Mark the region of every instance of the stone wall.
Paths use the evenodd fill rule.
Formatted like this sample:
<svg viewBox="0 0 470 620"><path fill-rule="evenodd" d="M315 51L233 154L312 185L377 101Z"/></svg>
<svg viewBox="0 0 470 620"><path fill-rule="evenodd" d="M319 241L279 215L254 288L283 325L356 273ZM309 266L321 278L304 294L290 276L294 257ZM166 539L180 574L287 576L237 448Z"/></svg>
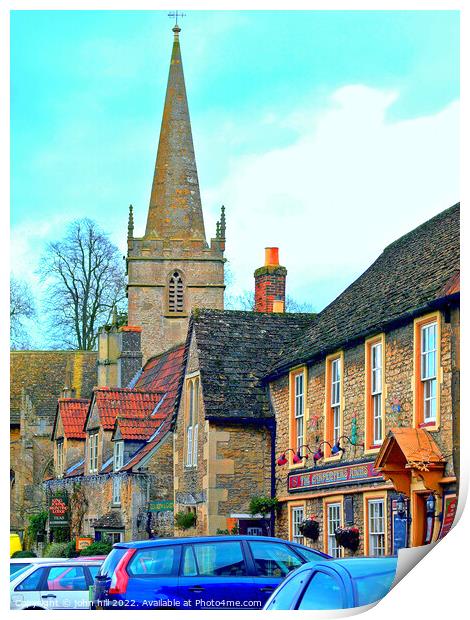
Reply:
<svg viewBox="0 0 470 620"><path fill-rule="evenodd" d="M414 331L413 322L385 334L384 398L385 402L385 436L391 427L413 427L413 343ZM451 322L447 322L442 314L440 322L441 329L440 414L440 428L431 433L447 461L445 476L453 476L453 444L457 431L453 426L453 414L458 408L458 398L452 398L452 379L456 372L457 357L454 351L458 340L455 336L459 328L458 314L453 313ZM365 347L363 342L357 346L344 350L343 395L343 434L351 437L355 418L358 444L365 442ZM324 437L325 395L325 359L308 366L308 374L306 402L306 430L305 443L314 449ZM275 410L277 424L276 451L277 457L289 447L289 376L284 376L270 384L270 393ZM287 493L287 477L289 465L276 468L276 494L283 502L296 500L296 495ZM349 461L369 456L373 460L378 450L367 451L362 445L352 446L345 442L344 460ZM286 537L288 532L287 510L285 506L279 512L276 524L276 534ZM318 515L320 499L306 499L307 513L311 510ZM356 501L355 507L360 528L362 518L362 501ZM324 490L318 495L325 495L329 492L341 494L347 488L336 487ZM314 465L310 458L306 463L306 467ZM324 459L319 465L328 461Z"/></svg>

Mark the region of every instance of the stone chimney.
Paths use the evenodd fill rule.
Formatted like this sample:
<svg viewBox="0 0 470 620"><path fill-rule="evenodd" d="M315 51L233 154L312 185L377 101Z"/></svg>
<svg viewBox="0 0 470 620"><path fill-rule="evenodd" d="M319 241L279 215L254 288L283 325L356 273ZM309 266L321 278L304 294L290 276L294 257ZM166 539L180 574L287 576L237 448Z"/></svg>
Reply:
<svg viewBox="0 0 470 620"><path fill-rule="evenodd" d="M265 264L254 272L255 282L255 312L285 312L285 299L286 279L287 271L285 267L279 265L279 249L276 247L265 248Z"/></svg>
<svg viewBox="0 0 470 620"><path fill-rule="evenodd" d="M98 387L126 387L142 366L141 327L125 326L118 327L113 320L113 324L102 327L99 332L98 343Z"/></svg>

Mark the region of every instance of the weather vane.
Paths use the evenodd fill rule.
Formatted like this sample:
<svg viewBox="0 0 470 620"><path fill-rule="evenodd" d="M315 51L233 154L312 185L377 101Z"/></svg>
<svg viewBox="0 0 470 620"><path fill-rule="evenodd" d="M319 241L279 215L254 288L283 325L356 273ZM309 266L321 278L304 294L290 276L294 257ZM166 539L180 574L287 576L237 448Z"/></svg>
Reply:
<svg viewBox="0 0 470 620"><path fill-rule="evenodd" d="M177 11L172 11L168 13L168 17L175 18L175 26L178 26L178 18L186 16L186 14L182 12L175 10Z"/></svg>

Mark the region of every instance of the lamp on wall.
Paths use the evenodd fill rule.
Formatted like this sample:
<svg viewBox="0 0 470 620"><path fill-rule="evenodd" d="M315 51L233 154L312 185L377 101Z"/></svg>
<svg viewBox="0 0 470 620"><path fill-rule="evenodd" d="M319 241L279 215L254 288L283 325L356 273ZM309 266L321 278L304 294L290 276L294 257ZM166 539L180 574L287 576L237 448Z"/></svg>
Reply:
<svg viewBox="0 0 470 620"><path fill-rule="evenodd" d="M427 514L430 516L435 514L436 502L436 501L434 493L430 493L426 501L426 506Z"/></svg>
<svg viewBox="0 0 470 620"><path fill-rule="evenodd" d="M397 513L402 519L406 512L406 502L404 497L403 494L400 494L397 499L396 502L396 509Z"/></svg>
<svg viewBox="0 0 470 620"><path fill-rule="evenodd" d="M286 456L287 452L292 452L293 454L292 461L296 464L300 463L304 457L300 456L300 452L295 452L291 447L283 452L277 460L277 465L280 466L287 464L288 460Z"/></svg>

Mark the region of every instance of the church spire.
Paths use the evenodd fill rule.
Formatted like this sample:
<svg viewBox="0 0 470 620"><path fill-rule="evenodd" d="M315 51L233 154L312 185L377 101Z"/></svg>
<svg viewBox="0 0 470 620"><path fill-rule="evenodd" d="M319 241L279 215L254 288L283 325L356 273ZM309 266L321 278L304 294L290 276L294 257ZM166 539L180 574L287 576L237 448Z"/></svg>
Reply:
<svg viewBox="0 0 470 620"><path fill-rule="evenodd" d="M173 29L174 39L157 156L150 200L145 237L152 238L190 240L198 240L206 244L204 224L196 165L179 41L180 26L176 23Z"/></svg>

